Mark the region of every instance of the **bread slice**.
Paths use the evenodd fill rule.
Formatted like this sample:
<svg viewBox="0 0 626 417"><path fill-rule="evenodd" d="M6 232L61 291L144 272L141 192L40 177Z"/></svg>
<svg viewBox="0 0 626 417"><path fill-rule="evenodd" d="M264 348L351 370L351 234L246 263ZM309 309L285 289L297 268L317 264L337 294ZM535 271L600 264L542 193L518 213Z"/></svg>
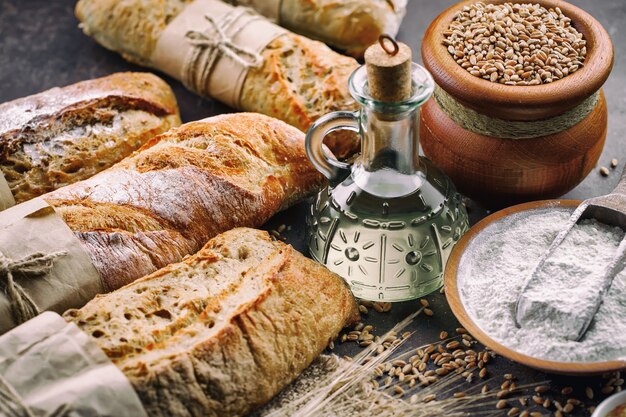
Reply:
<svg viewBox="0 0 626 417"><path fill-rule="evenodd" d="M289 383L316 358L346 324L358 318L357 306L348 288L340 277L281 242L271 240L267 232L239 227L215 237L199 252L180 263L171 265L107 295L99 296L79 310L69 310L63 317L75 323L95 341L131 381L150 416L240 416L260 407Z"/></svg>
<svg viewBox="0 0 626 417"><path fill-rule="evenodd" d="M169 86L157 76L146 73L117 73L105 77L81 82L65 87L52 89L0 105L0 168L17 203L25 201L62 187L90 177L114 164L132 153L153 137L181 124L175 96Z"/></svg>

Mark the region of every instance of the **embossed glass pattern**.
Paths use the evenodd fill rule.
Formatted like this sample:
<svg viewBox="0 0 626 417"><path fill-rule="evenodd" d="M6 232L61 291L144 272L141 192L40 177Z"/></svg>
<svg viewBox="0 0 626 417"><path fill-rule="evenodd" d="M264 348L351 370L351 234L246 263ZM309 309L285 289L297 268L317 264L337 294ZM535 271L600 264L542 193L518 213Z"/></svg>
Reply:
<svg viewBox="0 0 626 417"><path fill-rule="evenodd" d="M412 71L413 93L408 100L398 103L382 103L369 96L365 66L358 69L350 77L350 92L362 107L358 112L338 112L329 114L318 120L307 134L307 151L314 165L328 177L330 185L319 193L310 207L307 217L307 242L311 256L345 279L357 297L377 301L400 301L417 298L436 290L442 285L444 267L452 248L468 228L467 214L460 197L451 181L428 160L419 156L419 108L432 94L434 85L431 75L422 67L413 63ZM359 132L362 142L362 153L350 164L340 162L325 153L321 145L324 135L339 129L349 129Z"/></svg>

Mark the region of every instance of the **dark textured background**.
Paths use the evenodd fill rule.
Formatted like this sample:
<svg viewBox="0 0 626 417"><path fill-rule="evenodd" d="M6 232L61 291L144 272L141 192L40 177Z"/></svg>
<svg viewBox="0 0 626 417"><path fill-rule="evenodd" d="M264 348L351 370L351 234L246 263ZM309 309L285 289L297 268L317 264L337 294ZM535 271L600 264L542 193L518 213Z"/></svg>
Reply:
<svg viewBox="0 0 626 417"><path fill-rule="evenodd" d="M46 89L108 74L116 71L141 70L141 68L127 63L115 53L106 50L82 34L73 15L74 0L0 0L0 102L39 92ZM626 158L626 143L623 139L626 127L626 56L623 45L626 41L626 0L576 0L572 2L588 11L602 23L613 38L616 56L613 72L605 87L609 110L609 131L605 148L599 163L607 166L612 158L618 158L622 168ZM455 1L449 0L409 0L408 12L398 38L411 46L418 61L422 34L431 20ZM440 330L452 331L458 326L442 295L434 294L428 297L436 314L430 318L421 317L409 328L416 331L413 343L420 344L436 341ZM596 378L567 378L539 373L498 357L492 369L492 374L513 373L523 383L552 379L555 389L564 385L574 385L580 399L585 385L596 388L596 398L602 398L597 389L601 381ZM185 90L179 82L165 77L173 87L180 105L183 121L190 121L233 110L213 101L201 98ZM278 215L268 223L267 228L274 228L283 223L293 226L286 234L287 240L299 250L303 250L304 235L303 224L305 205L303 204ZM618 176L615 172L608 178L602 178L595 169L583 183L565 197L580 199L608 193L617 182ZM418 307L417 301L395 304L391 314L370 313L365 321L376 326L375 334L380 334ZM486 211L470 203L472 223L487 215ZM336 352L352 354L359 350L352 345L341 345L336 348Z"/></svg>

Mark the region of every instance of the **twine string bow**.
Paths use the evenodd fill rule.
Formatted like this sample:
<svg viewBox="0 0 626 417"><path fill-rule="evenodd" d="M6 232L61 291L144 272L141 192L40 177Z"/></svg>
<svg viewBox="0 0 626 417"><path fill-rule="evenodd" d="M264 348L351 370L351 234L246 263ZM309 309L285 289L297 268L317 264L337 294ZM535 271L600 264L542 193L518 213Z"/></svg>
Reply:
<svg viewBox="0 0 626 417"><path fill-rule="evenodd" d="M205 93L209 78L216 64L221 56L227 56L245 68L259 68L263 61L262 55L237 44L232 39L251 21L261 19L247 8L238 7L231 12L224 15L222 19L217 21L211 16L205 15L204 17L210 25L205 31L189 30L185 36L188 42L193 46L185 62L183 70L183 82L186 87L201 94ZM241 17L247 15L255 15L252 19L240 25L229 35L228 33Z"/></svg>
<svg viewBox="0 0 626 417"><path fill-rule="evenodd" d="M53 266L54 260L59 257L67 255L67 251L60 251L48 254L37 252L17 260L9 258L0 252L0 287L5 293L9 301L14 320L19 324L24 322L34 317L40 313L39 309L32 298L26 292L23 287L16 282L14 278L14 274L21 274L27 276L41 276L49 273Z"/></svg>

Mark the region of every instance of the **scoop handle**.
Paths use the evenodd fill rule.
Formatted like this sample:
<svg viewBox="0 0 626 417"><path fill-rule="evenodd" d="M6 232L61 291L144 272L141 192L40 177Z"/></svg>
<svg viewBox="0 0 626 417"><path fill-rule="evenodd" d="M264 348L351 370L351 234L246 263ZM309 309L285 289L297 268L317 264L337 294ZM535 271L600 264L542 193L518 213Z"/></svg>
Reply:
<svg viewBox="0 0 626 417"><path fill-rule="evenodd" d="M626 164L625 166L620 179L613 192L614 193L623 194L621 195L626 195Z"/></svg>

